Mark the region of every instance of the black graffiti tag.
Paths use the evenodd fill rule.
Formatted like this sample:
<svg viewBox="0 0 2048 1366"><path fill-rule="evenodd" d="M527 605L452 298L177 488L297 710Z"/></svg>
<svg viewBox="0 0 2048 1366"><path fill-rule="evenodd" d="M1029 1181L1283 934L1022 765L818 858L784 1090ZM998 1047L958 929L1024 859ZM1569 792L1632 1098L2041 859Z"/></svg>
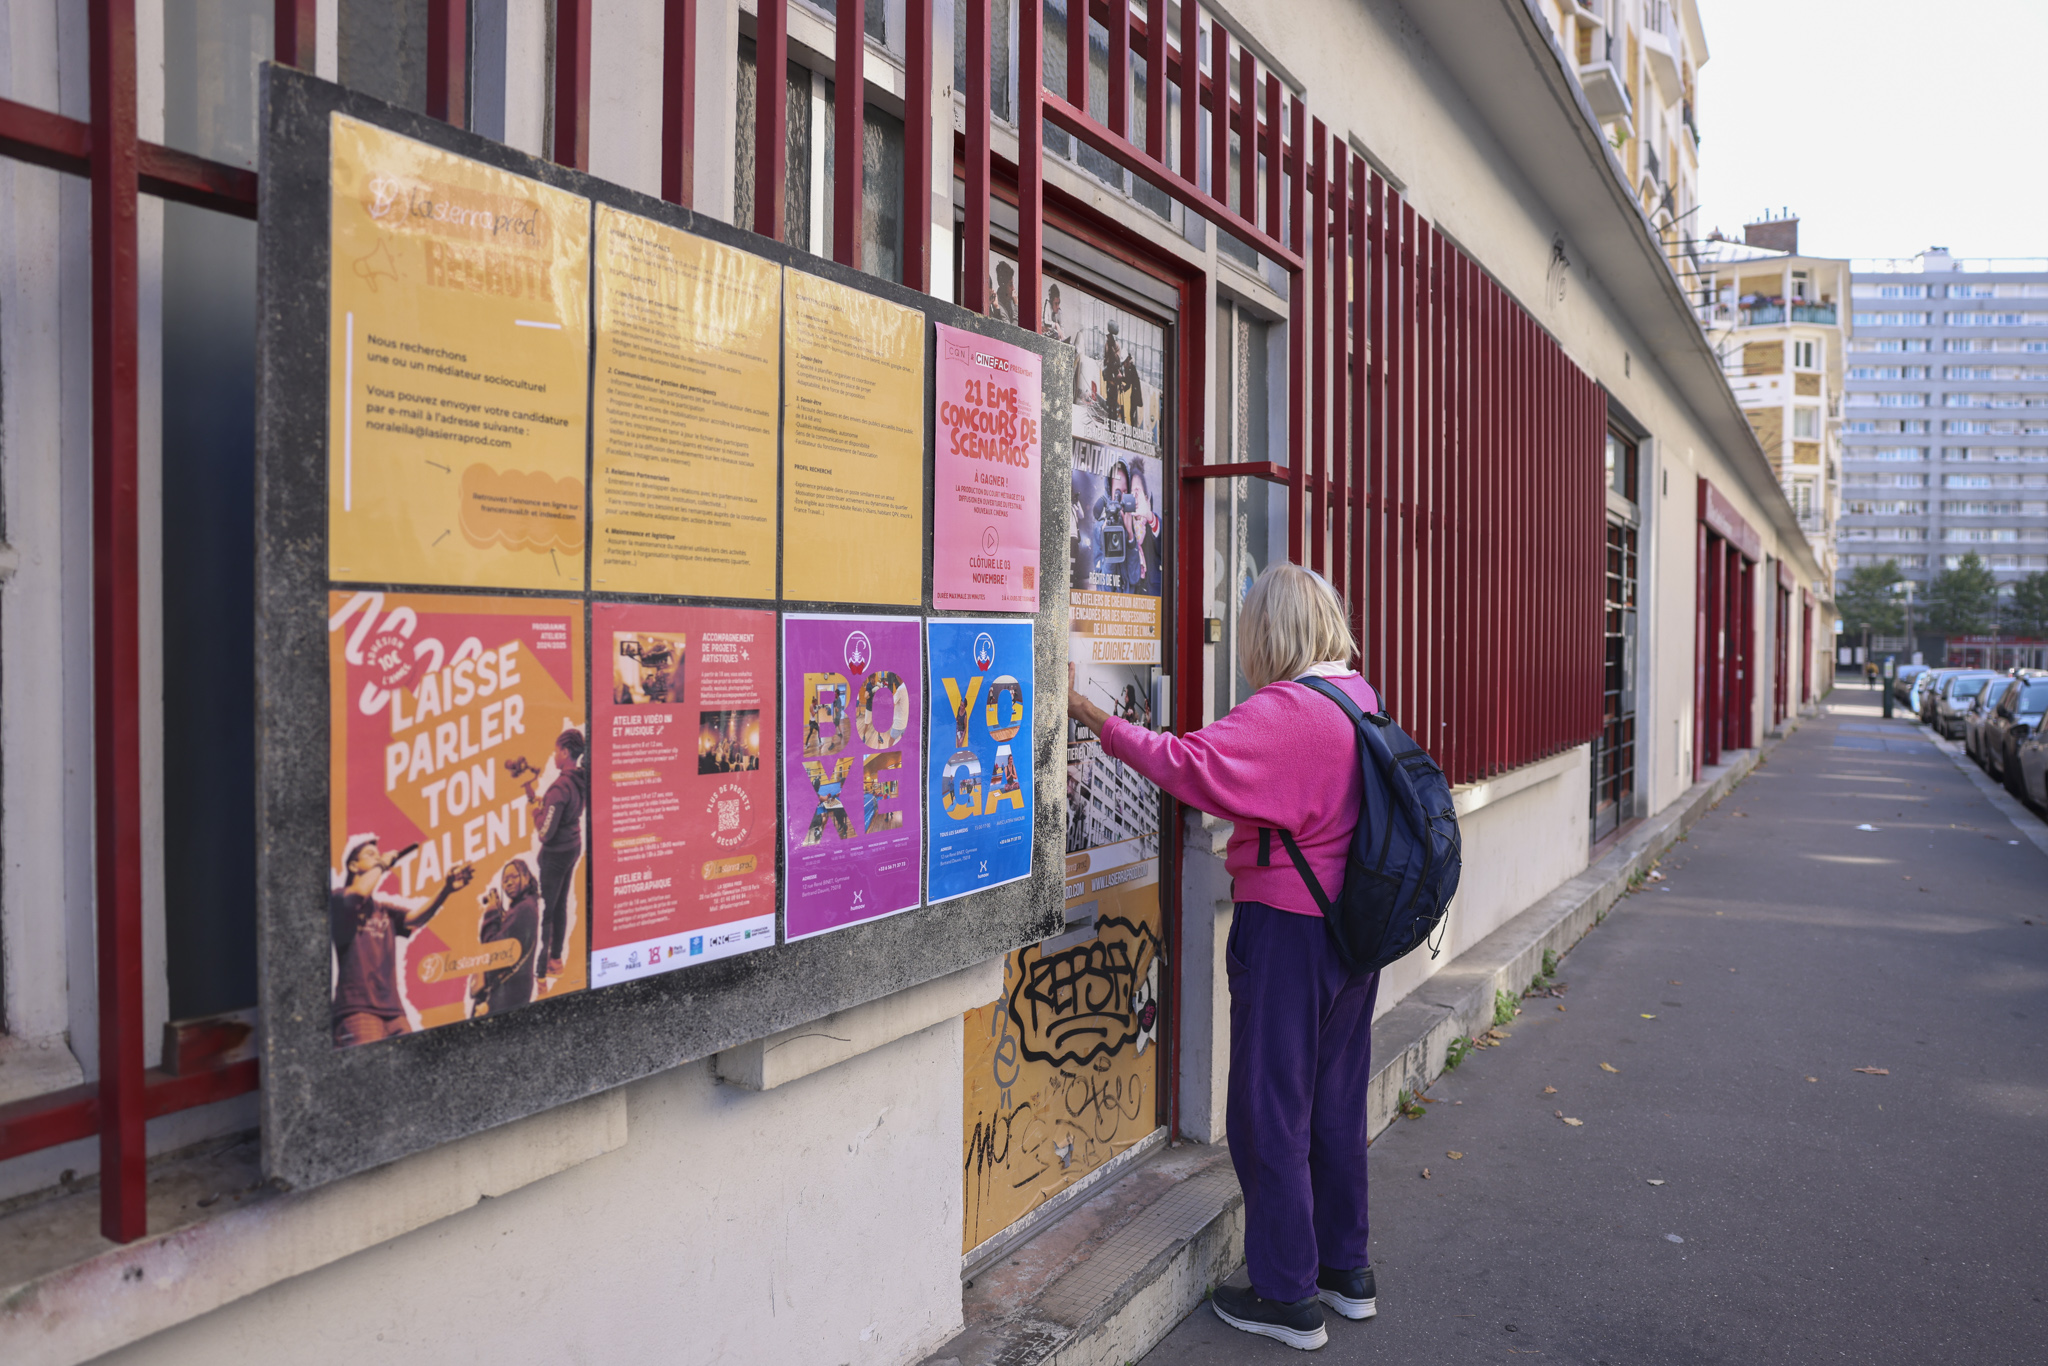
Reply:
<svg viewBox="0 0 2048 1366"><path fill-rule="evenodd" d="M1135 998L1159 946L1151 927L1120 917L1103 917L1098 923L1098 938L1049 956L1037 956L1034 948L1020 953L1018 978L1009 995L1008 1011L1017 1028L1024 1058L1032 1061L1079 1066L1101 1056L1115 1056L1133 1043L1146 1028ZM1128 937L1112 937L1106 932L1121 928Z"/></svg>

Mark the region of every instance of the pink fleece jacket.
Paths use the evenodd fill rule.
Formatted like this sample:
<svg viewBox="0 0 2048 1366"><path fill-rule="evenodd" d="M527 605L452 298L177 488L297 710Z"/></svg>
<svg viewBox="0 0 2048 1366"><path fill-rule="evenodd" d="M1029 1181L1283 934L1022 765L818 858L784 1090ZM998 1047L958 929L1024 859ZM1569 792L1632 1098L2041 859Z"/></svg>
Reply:
<svg viewBox="0 0 2048 1366"><path fill-rule="evenodd" d="M1362 794L1358 742L1350 721L1332 701L1291 680L1266 685L1214 723L1186 736L1152 732L1119 718L1109 717L1101 736L1104 750L1176 799L1236 824L1228 842L1226 866L1233 878L1235 900L1262 902L1294 914L1321 915L1277 836L1271 838L1270 867L1257 866L1260 826L1291 832L1328 896L1339 891ZM1369 713L1378 709L1375 693L1357 674L1331 679Z"/></svg>

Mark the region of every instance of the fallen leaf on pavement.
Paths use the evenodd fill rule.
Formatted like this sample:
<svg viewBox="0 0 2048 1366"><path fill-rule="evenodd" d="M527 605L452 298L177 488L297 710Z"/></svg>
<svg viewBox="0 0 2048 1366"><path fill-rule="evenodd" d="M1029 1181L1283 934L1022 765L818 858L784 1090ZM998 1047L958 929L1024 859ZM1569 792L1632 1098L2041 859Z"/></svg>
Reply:
<svg viewBox="0 0 2048 1366"><path fill-rule="evenodd" d="M1652 1020L1658 1018L1656 1015L1644 1013L1639 1016L1642 1018L1648 1020Z"/></svg>
<svg viewBox="0 0 2048 1366"><path fill-rule="evenodd" d="M1649 1179L1646 1183L1654 1187L1659 1187L1667 1183L1662 1179Z"/></svg>
<svg viewBox="0 0 2048 1366"><path fill-rule="evenodd" d="M1818 1078L1813 1076L1806 1077L1806 1081L1810 1083L1817 1083Z"/></svg>
<svg viewBox="0 0 2048 1366"><path fill-rule="evenodd" d="M1561 1119L1564 1117L1561 1110L1555 1110L1553 1116Z"/></svg>
<svg viewBox="0 0 2048 1366"><path fill-rule="evenodd" d="M1675 979L1669 979L1667 984L1674 985L1682 985L1682 981Z"/></svg>
<svg viewBox="0 0 2048 1366"><path fill-rule="evenodd" d="M1558 1089L1547 1084L1543 1090L1543 1094L1556 1094Z"/></svg>
<svg viewBox="0 0 2048 1366"><path fill-rule="evenodd" d="M1461 1160L1464 1155L1461 1151L1449 1150L1447 1153L1447 1157L1453 1160Z"/></svg>
<svg viewBox="0 0 2048 1366"><path fill-rule="evenodd" d="M1885 1076L1889 1075L1888 1069L1884 1068L1866 1067L1859 1067L1852 1069L1856 1072L1872 1075Z"/></svg>
<svg viewBox="0 0 2048 1366"><path fill-rule="evenodd" d="M1610 1064L1602 1061L1599 1065L1602 1070L1611 1073L1618 1073L1619 1069L1615 1068Z"/></svg>
<svg viewBox="0 0 2048 1366"><path fill-rule="evenodd" d="M1432 1179L1430 1169L1425 1167L1421 1170L1420 1175L1421 1179Z"/></svg>
<svg viewBox="0 0 2048 1366"><path fill-rule="evenodd" d="M1563 1122L1569 1126L1578 1127L1582 1127L1583 1121L1579 1119L1570 1117L1563 1117Z"/></svg>
<svg viewBox="0 0 2048 1366"><path fill-rule="evenodd" d="M1565 1012L1566 1008L1563 1004L1559 1004L1555 1007L1558 1012ZM2033 922L2029 921L2027 923L2031 924Z"/></svg>

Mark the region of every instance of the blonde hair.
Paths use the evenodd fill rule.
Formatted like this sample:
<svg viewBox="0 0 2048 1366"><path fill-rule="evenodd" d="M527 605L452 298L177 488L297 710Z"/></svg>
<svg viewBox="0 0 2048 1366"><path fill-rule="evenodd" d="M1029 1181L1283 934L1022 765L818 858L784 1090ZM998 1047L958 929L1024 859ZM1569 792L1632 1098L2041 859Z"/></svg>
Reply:
<svg viewBox="0 0 2048 1366"><path fill-rule="evenodd" d="M1358 652L1344 602L1327 580L1313 571L1289 562L1271 566L1255 580L1244 600L1238 631L1239 661L1245 677L1255 690L1277 680L1292 679L1320 661L1349 660Z"/></svg>

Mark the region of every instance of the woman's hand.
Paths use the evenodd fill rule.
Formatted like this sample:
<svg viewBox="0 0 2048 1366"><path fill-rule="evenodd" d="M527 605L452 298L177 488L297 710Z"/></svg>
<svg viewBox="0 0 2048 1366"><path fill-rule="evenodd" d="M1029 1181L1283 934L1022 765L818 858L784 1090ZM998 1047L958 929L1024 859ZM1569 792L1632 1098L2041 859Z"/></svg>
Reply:
<svg viewBox="0 0 2048 1366"><path fill-rule="evenodd" d="M1076 666L1070 661L1069 668L1069 691L1067 709L1070 720L1077 722L1094 732L1099 737L1108 718L1104 710L1091 702L1076 690Z"/></svg>

